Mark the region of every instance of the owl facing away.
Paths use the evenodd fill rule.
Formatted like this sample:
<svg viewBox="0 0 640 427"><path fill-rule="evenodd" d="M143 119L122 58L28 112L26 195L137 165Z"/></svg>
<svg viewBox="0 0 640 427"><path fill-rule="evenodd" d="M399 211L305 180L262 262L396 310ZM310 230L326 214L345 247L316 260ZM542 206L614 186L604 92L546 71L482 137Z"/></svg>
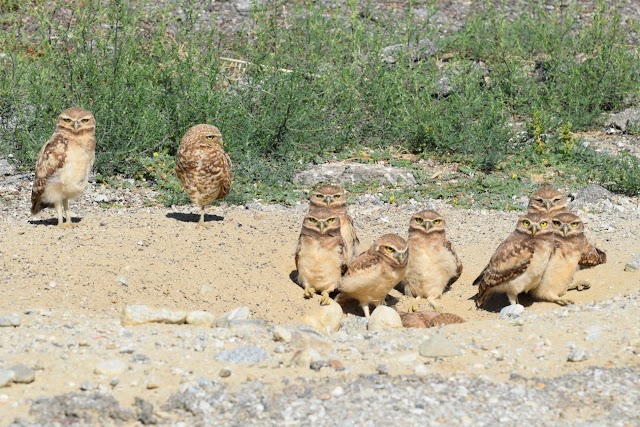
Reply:
<svg viewBox="0 0 640 427"><path fill-rule="evenodd" d="M554 235L550 220L546 214L538 213L530 213L519 218L515 229L498 247L492 256L488 264L478 277L474 280L473 284L479 286L476 303L478 307L484 306L494 293L506 293L511 305L518 303L518 294L529 291L539 285L545 271L554 248Z"/></svg>
<svg viewBox="0 0 640 427"><path fill-rule="evenodd" d="M406 275L402 282L405 295L420 298L427 298L431 304L435 306L433 299L437 298L461 276L463 266L451 243L447 238L445 232L445 220L439 213L432 210L424 210L413 215L410 221L408 236L409 255ZM417 301L412 308L416 311Z"/></svg>
<svg viewBox="0 0 640 427"><path fill-rule="evenodd" d="M214 201L226 197L230 191L232 180L232 166L230 158L223 148L222 134L217 127L206 124L200 124L189 128L181 140L176 157L176 164L175 168L176 174L184 189L190 197L194 205L199 206L201 210L199 225L204 225L205 213L205 207Z"/></svg>
<svg viewBox="0 0 640 427"><path fill-rule="evenodd" d="M559 191L548 186L543 186L531 194L528 206L528 212L546 213L550 217L552 217L559 213L569 211L567 207L567 196Z"/></svg>
<svg viewBox="0 0 640 427"><path fill-rule="evenodd" d="M340 293L335 300L340 303L352 299L357 300L362 308L366 318L369 319L369 305L377 306L384 302L386 296L405 276L408 261L409 251L407 242L401 237L395 234L385 234L376 240L368 250L357 256L349 266L340 283L338 289Z"/></svg>
<svg viewBox="0 0 640 427"><path fill-rule="evenodd" d="M583 266L589 268L606 262L606 254L602 251L589 243L584 232L584 224L578 216L572 213L566 212L556 215L553 219L555 249L550 259L539 285L531 290L530 294L535 298L545 301L554 302L560 305L573 304L571 300L561 298L570 287L574 277L574 273Z"/></svg>
<svg viewBox="0 0 640 427"><path fill-rule="evenodd" d="M345 245L345 256L349 264L358 254L359 239L356 234L352 217L348 214L346 202L346 194L343 187L335 185L321 185L311 192L309 198L310 202L309 211L311 213L317 209L328 209L340 216L341 230L342 237Z"/></svg>
<svg viewBox="0 0 640 427"><path fill-rule="evenodd" d="M306 298L312 297L317 291L322 294L321 304L326 305L330 303L329 293L337 287L342 274L346 269L346 263L344 251L344 244L340 230L340 216L327 209L316 209L312 213L308 213L304 218L295 256L295 260L298 276L297 282L304 288L304 294Z"/></svg>
<svg viewBox="0 0 640 427"><path fill-rule="evenodd" d="M40 150L37 161L31 197L31 212L33 216L46 207L55 207L57 214L59 227L68 227L72 226L71 218L68 203L82 194L87 187L89 175L95 159L95 130L96 122L94 116L89 111L76 107L72 107L62 112L57 118L56 129L51 137Z"/></svg>

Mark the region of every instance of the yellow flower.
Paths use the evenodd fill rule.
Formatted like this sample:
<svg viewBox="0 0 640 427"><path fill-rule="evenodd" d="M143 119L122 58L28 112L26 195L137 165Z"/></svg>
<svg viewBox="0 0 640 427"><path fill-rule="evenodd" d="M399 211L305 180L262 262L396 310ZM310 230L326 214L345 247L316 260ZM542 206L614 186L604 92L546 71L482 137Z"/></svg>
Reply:
<svg viewBox="0 0 640 427"><path fill-rule="evenodd" d="M154 152L153 155L153 157L158 157L159 155L159 153L158 152Z"/></svg>
<svg viewBox="0 0 640 427"><path fill-rule="evenodd" d="M513 178L511 179L518 179L518 175L516 173L512 173L511 177Z"/></svg>

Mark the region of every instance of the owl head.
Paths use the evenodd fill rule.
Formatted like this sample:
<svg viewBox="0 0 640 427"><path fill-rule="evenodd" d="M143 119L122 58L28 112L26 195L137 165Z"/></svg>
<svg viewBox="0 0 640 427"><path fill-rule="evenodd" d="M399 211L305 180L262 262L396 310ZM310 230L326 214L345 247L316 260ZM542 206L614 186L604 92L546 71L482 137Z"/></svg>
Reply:
<svg viewBox="0 0 640 427"><path fill-rule="evenodd" d="M566 209L567 201L567 196L559 191L548 186L544 186L533 192L529 200L528 209L529 212L545 212L553 215L553 213Z"/></svg>
<svg viewBox="0 0 640 427"><path fill-rule="evenodd" d="M554 231L552 225L552 223L546 213L533 213L529 213L519 218L517 223L516 230L517 231L537 237L547 235L552 235Z"/></svg>
<svg viewBox="0 0 640 427"><path fill-rule="evenodd" d="M303 223L303 229L315 232L321 234L329 234L333 232L339 233L340 229L340 219L338 215L326 209L318 209L311 213L307 214L304 218Z"/></svg>
<svg viewBox="0 0 640 427"><path fill-rule="evenodd" d="M224 145L221 132L218 128L212 125L204 124L199 124L189 128L183 137L183 140L190 141L198 141L199 143L203 143L207 145L219 145L221 148Z"/></svg>
<svg viewBox="0 0 640 427"><path fill-rule="evenodd" d="M396 234L385 234L375 241L371 249L392 265L402 267L407 265L409 249L406 241L401 237Z"/></svg>
<svg viewBox="0 0 640 427"><path fill-rule="evenodd" d="M95 131L96 122L92 113L86 110L76 107L72 107L63 111L57 118L57 130L64 130L76 134Z"/></svg>
<svg viewBox="0 0 640 427"><path fill-rule="evenodd" d="M311 205L318 207L328 207L332 208L346 206L346 195L343 187L336 185L321 185L311 192L309 197Z"/></svg>
<svg viewBox="0 0 640 427"><path fill-rule="evenodd" d="M584 225L581 219L576 215L572 213L567 212L565 213L560 213L553 217L552 223L554 228L554 232L558 235L565 237L575 235L581 235L584 231Z"/></svg>
<svg viewBox="0 0 640 427"><path fill-rule="evenodd" d="M424 210L413 215L410 222L409 232L416 231L427 233L442 231L445 229L445 220L438 212L431 210Z"/></svg>

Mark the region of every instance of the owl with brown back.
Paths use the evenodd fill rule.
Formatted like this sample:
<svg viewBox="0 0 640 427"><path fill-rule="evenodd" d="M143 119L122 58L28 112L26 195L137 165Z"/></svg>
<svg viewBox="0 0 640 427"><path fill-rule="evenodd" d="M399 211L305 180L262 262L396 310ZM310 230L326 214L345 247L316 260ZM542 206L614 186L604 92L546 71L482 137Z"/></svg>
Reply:
<svg viewBox="0 0 640 427"><path fill-rule="evenodd" d="M176 157L175 171L178 178L194 205L200 207L201 212L198 225L205 225L205 207L216 200L222 199L228 195L232 184L232 165L229 155L224 151L222 135L217 127L206 124L200 124L189 128L181 140Z"/></svg>
<svg viewBox="0 0 640 427"><path fill-rule="evenodd" d="M571 300L562 298L571 287L575 272L581 268L590 268L606 262L606 253L589 243L584 231L584 224L578 216L569 212L557 214L553 219L555 249L550 259L539 285L529 292L534 298L545 301L554 302L560 305L573 304Z"/></svg>
<svg viewBox="0 0 640 427"><path fill-rule="evenodd" d="M327 209L315 209L312 213L308 213L304 218L295 256L295 260L297 271L297 281L304 289L304 296L309 299L317 292L322 293L321 304L326 305L330 303L329 293L337 287L342 274L346 269L345 248L340 229L340 216Z"/></svg>
<svg viewBox="0 0 640 427"><path fill-rule="evenodd" d="M383 303L387 295L405 276L408 261L409 249L406 241L401 237L395 234L385 234L376 240L368 250L357 256L349 266L340 283L338 289L340 293L335 300L340 303L351 299L358 300L367 320L370 314L370 305L378 306Z"/></svg>
<svg viewBox="0 0 640 427"><path fill-rule="evenodd" d="M461 275L463 266L445 232L445 218L437 212L432 210L424 210L413 215L410 221L408 236L409 256L407 271L402 283L405 295L417 298L426 298L431 305L435 307L434 299L440 297L444 291L456 281ZM412 307L412 311L417 311L417 300Z"/></svg>
<svg viewBox="0 0 640 427"><path fill-rule="evenodd" d="M473 284L478 286L478 296L476 302L478 307L484 306L494 293L506 293L510 304L518 304L518 294L527 292L539 285L554 249L554 235L551 221L545 213L530 213L519 218L515 230L498 246L486 267L474 281Z"/></svg>
<svg viewBox="0 0 640 427"><path fill-rule="evenodd" d="M92 113L81 108L73 107L62 112L57 119L56 130L40 151L37 160L34 180L31 197L31 212L33 216L46 207L52 207L56 209L59 227L72 227L71 214L69 210L69 201L79 197L87 187L89 175L94 162L96 141L95 136L96 121Z"/></svg>
<svg viewBox="0 0 640 427"><path fill-rule="evenodd" d="M309 198L310 203L309 212L312 213L317 209L328 209L340 216L341 232L345 247L345 256L349 264L357 255L358 253L359 240L356 234L353 219L348 213L346 201L346 194L343 187L336 185L321 185L311 192Z"/></svg>

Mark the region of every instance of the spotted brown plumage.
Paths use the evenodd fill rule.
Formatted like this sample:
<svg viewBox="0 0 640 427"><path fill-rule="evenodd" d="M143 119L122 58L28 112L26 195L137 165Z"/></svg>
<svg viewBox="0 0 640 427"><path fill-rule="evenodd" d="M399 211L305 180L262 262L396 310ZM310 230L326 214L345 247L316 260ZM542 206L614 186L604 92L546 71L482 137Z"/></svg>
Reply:
<svg viewBox="0 0 640 427"><path fill-rule="evenodd" d="M184 189L190 197L193 203L201 209L199 225L204 225L205 207L214 201L226 197L230 191L232 180L232 166L230 158L223 148L222 134L217 127L206 124L200 124L190 128L181 139L179 148L176 157L176 174Z"/></svg>

